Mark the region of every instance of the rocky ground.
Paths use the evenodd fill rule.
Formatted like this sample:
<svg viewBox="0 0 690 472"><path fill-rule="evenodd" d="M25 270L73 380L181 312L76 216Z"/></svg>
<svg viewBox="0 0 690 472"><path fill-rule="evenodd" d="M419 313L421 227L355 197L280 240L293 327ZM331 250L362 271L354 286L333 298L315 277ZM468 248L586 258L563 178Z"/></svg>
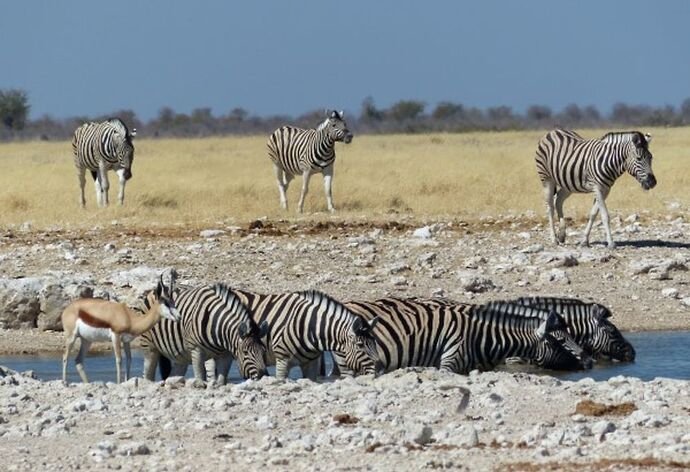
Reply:
<svg viewBox="0 0 690 472"><path fill-rule="evenodd" d="M90 230L67 230L35 231L26 225L0 233L0 347L0 353L29 353L59 350L62 344L61 335L49 331L60 329L59 315L67 301L78 296L106 296L138 305L141 294L152 286L161 270L174 266L185 284L219 281L255 291L280 291L318 288L344 300L390 295L409 296L443 295L463 301L479 301L529 295L564 295L596 300L611 307L616 325L625 330L670 329L690 329L690 223L678 212L660 218L642 214L612 219L619 248L610 251L601 242L602 228L594 228L594 245L586 249L577 245L582 224L571 224L567 246L555 247L547 241L541 220L533 215L506 216L469 223L458 221L425 224L400 217L399 221L300 223L257 221L243 227L220 225L216 228L138 231L121 227L117 222ZM36 327L20 335L13 329Z"/></svg>
<svg viewBox="0 0 690 472"><path fill-rule="evenodd" d="M263 470L395 470L439 469L500 470L608 470L673 469L690 467L690 385L685 381L661 379L645 383L633 378L617 377L598 383L588 379L577 382L563 382L548 376L494 372L462 376L429 370L401 370L376 378L367 376L319 384L305 380L281 382L270 376L259 381L200 390L179 377L156 383L134 378L122 385L96 383L64 386L59 381L43 382L15 373L0 371L0 444L3 470L104 470L108 469L166 471L230 469Z"/></svg>
<svg viewBox="0 0 690 472"><path fill-rule="evenodd" d="M228 466L290 470L453 468L514 470L622 470L690 467L690 388L687 381L614 378L607 382L570 382L522 373L495 372L465 377L430 371L399 371L375 379L366 377L319 384L302 381L277 382L274 378L205 390L190 388L183 379L172 379L165 384L133 379L125 384L61 385L0 369L0 451L3 470L98 470L103 469L192 470ZM175 266L183 283L220 282L263 292L318 288L344 300L388 295L413 296L443 295L467 302L531 295L565 295L597 300L613 309L615 323L624 330L690 329L690 225L680 213L661 218L634 215L613 219L618 248L611 251L599 242L588 249L576 245L582 225L572 225L567 246L556 247L545 241L543 225L533 215L509 216L468 223L460 221L409 221L299 223L259 221L240 227L221 224L213 228L137 231L114 224L90 230L33 231L28 224L0 233L0 353L15 354L61 350L59 315L66 301L78 296L106 296L137 305L144 290L152 288L160 271ZM602 228L595 228L597 242Z"/></svg>

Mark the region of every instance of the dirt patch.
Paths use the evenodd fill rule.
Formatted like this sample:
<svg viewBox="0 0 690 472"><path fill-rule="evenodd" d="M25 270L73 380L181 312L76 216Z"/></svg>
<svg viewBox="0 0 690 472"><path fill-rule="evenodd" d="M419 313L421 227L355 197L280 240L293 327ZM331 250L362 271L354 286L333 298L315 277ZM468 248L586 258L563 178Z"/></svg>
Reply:
<svg viewBox="0 0 690 472"><path fill-rule="evenodd" d="M352 416L348 414L336 414L333 418L334 421L339 424L350 425L357 424L360 420L356 417Z"/></svg>
<svg viewBox="0 0 690 472"><path fill-rule="evenodd" d="M591 400L583 400L576 405L575 413L578 413L587 416L593 416L597 417L602 416L627 416L637 409L635 403L629 402L618 404L609 404L611 405L596 402Z"/></svg>
<svg viewBox="0 0 690 472"><path fill-rule="evenodd" d="M638 459L601 459L591 463L563 462L535 463L523 462L508 464L503 464L501 469L510 472L517 472L519 471L532 472L548 470L569 471L591 471L614 470L639 470L652 469L656 470L660 469L667 470L686 469L690 467L690 462L669 461L649 457Z"/></svg>

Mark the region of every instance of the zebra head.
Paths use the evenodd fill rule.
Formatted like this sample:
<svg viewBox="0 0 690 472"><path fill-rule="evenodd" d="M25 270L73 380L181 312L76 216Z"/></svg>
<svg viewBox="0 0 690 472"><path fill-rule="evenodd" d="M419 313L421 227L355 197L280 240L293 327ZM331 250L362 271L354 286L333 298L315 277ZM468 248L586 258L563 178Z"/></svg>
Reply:
<svg viewBox="0 0 690 472"><path fill-rule="evenodd" d="M344 120L344 111L326 110L326 120L320 124L317 130L325 130L332 141L341 141L349 144L352 141L353 135L348 128L346 123Z"/></svg>
<svg viewBox="0 0 690 472"><path fill-rule="evenodd" d="M638 181L644 190L648 190L654 188L657 182L652 170L652 155L648 148L648 146L651 141L651 135L647 134L643 135L642 133L635 131L630 134L630 139L627 145L625 167L626 171Z"/></svg>
<svg viewBox="0 0 690 472"><path fill-rule="evenodd" d="M239 370L243 377L257 380L267 374L266 364L265 362L267 349L262 339L267 333L269 324L265 321L258 325L250 318L240 324L238 331L240 342L236 352Z"/></svg>
<svg viewBox="0 0 690 472"><path fill-rule="evenodd" d="M593 315L592 319L593 327L593 333L591 343L591 351L596 354L602 354L616 360L626 362L634 362L636 354L631 343L626 340L614 324L609 321L611 314L610 309L598 304L592 304Z"/></svg>
<svg viewBox="0 0 690 472"><path fill-rule="evenodd" d="M116 131L118 138L116 141L116 153L119 165L124 171L124 176L125 180L129 180L132 176L131 168L134 158L134 146L132 141L136 134L136 129L130 131L121 119L117 118L112 118L107 121Z"/></svg>
<svg viewBox="0 0 690 472"><path fill-rule="evenodd" d="M560 370L573 370L588 369L592 367L593 361L567 332L567 325L561 316L556 312L551 310L546 320L543 321L536 330L537 337L539 340L534 359L535 363L540 366L546 368Z"/></svg>
<svg viewBox="0 0 690 472"><path fill-rule="evenodd" d="M345 358L345 362L350 369L357 375L366 374L376 374L380 367L376 340L372 332L378 321L378 317L367 322L360 317L353 314L354 320L347 334L343 353Z"/></svg>

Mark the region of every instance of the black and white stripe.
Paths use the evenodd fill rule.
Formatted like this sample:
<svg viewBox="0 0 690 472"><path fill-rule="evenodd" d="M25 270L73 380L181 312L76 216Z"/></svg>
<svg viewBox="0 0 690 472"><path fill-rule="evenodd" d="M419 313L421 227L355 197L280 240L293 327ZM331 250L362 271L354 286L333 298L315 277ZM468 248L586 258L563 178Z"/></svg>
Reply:
<svg viewBox="0 0 690 472"><path fill-rule="evenodd" d="M599 211L605 228L608 246L615 247L611 232L608 211L605 204L605 200L615 180L626 171L638 180L644 190L653 188L656 184L656 179L652 171L652 155L648 148L652 136L635 131L618 133L608 133L600 139L585 139L573 131L560 129L555 129L544 136L539 142L536 154L536 162L537 170L543 186L551 235L556 245L565 242L565 221L563 215L563 202L573 193L595 193L595 202L590 212L582 243L587 246L594 219ZM559 221L558 234L554 224L554 198Z"/></svg>
<svg viewBox="0 0 690 472"><path fill-rule="evenodd" d="M367 322L354 314L341 303L324 293L313 290L275 295L264 295L238 290L234 291L246 304L252 312L257 322L268 322L267 346L269 351L269 363L274 361L276 365L276 377L285 378L291 365L301 365L305 377L315 379L318 372L318 361L323 351L334 351L339 353L339 368L344 375L375 374L378 362L376 344L372 331L378 322L373 318Z"/></svg>
<svg viewBox="0 0 690 472"><path fill-rule="evenodd" d="M564 370L585 368L592 365L577 344L566 334L563 319L554 312L546 313L534 308L508 303L492 303L485 305L470 305L457 303L442 299L405 299L389 297L370 302L360 301L347 302L346 306L365 319L376 317L380 320L372 332L377 340L379 358L385 371L414 366L432 366L459 373L467 373L473 369L490 370L507 358L515 356L524 357Z"/></svg>
<svg viewBox="0 0 690 472"><path fill-rule="evenodd" d="M132 140L136 134L136 129L130 131L122 120L118 118L112 118L103 122L91 122L83 124L75 130L72 142L74 161L77 170L80 188L80 203L83 208L85 204L84 190L86 169L90 171L95 183L97 203L100 206L107 206L109 185L107 174L108 170L115 170L118 175L120 186L118 196L118 202L122 205L124 201L125 182L132 177L131 167L134 157L134 148Z"/></svg>
<svg viewBox="0 0 690 472"><path fill-rule="evenodd" d="M333 169L335 158L335 143L339 141L350 143L353 137L344 120L344 115L342 111L327 111L327 119L316 129L303 129L287 126L281 127L272 133L268 141L268 151L269 157L273 163L280 194L280 204L283 209L287 209L287 201L286 192L290 182L295 175L302 175L303 179L300 197L298 204L298 212L302 212L310 178L313 173L322 173L324 177L324 185L328 208L331 212L335 211L332 198L332 185Z"/></svg>
<svg viewBox="0 0 690 472"><path fill-rule="evenodd" d="M611 313L608 308L597 303L589 303L575 298L555 297L523 297L512 301L513 302L546 310L554 310L562 316L567 325L567 331L579 345L593 357L605 356L619 361L630 362L634 361L636 354L632 344L627 341L615 325L609 320Z"/></svg>
<svg viewBox="0 0 690 472"><path fill-rule="evenodd" d="M156 351L175 363L176 374L182 373L191 359L196 382L202 383L205 379L204 360L215 359L220 363L219 369L224 373L216 379L218 383L225 383L227 370L224 366L234 359L238 359L239 371L243 377L257 379L266 374L265 358L266 350L262 340L266 333L267 326L255 323L245 305L228 287L222 284L215 284L177 291L174 298L181 316L181 322L176 325L162 325L147 337L144 352ZM145 368L147 377L152 377L155 369L155 355Z"/></svg>

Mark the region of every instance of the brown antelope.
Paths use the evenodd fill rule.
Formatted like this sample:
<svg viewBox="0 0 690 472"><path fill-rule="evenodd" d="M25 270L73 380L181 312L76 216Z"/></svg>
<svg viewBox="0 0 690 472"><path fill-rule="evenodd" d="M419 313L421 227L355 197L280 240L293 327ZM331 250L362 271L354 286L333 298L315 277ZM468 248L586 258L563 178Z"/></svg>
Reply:
<svg viewBox="0 0 690 472"><path fill-rule="evenodd" d="M83 360L92 342L103 341L111 341L114 349L117 374L117 382L121 383L121 347L124 346L126 361L126 375L125 379L129 379L131 363L131 351L130 344L133 339L150 329L163 317L177 322L181 318L172 297L175 275L174 270L169 288L164 285L161 277L154 292L153 303L143 315L139 315L124 304L100 299L84 298L76 300L66 307L61 316L66 342L63 358L63 383L68 379L66 373L69 354L78 337L81 341L80 348L76 358L76 368L83 382L89 383L83 365Z"/></svg>

